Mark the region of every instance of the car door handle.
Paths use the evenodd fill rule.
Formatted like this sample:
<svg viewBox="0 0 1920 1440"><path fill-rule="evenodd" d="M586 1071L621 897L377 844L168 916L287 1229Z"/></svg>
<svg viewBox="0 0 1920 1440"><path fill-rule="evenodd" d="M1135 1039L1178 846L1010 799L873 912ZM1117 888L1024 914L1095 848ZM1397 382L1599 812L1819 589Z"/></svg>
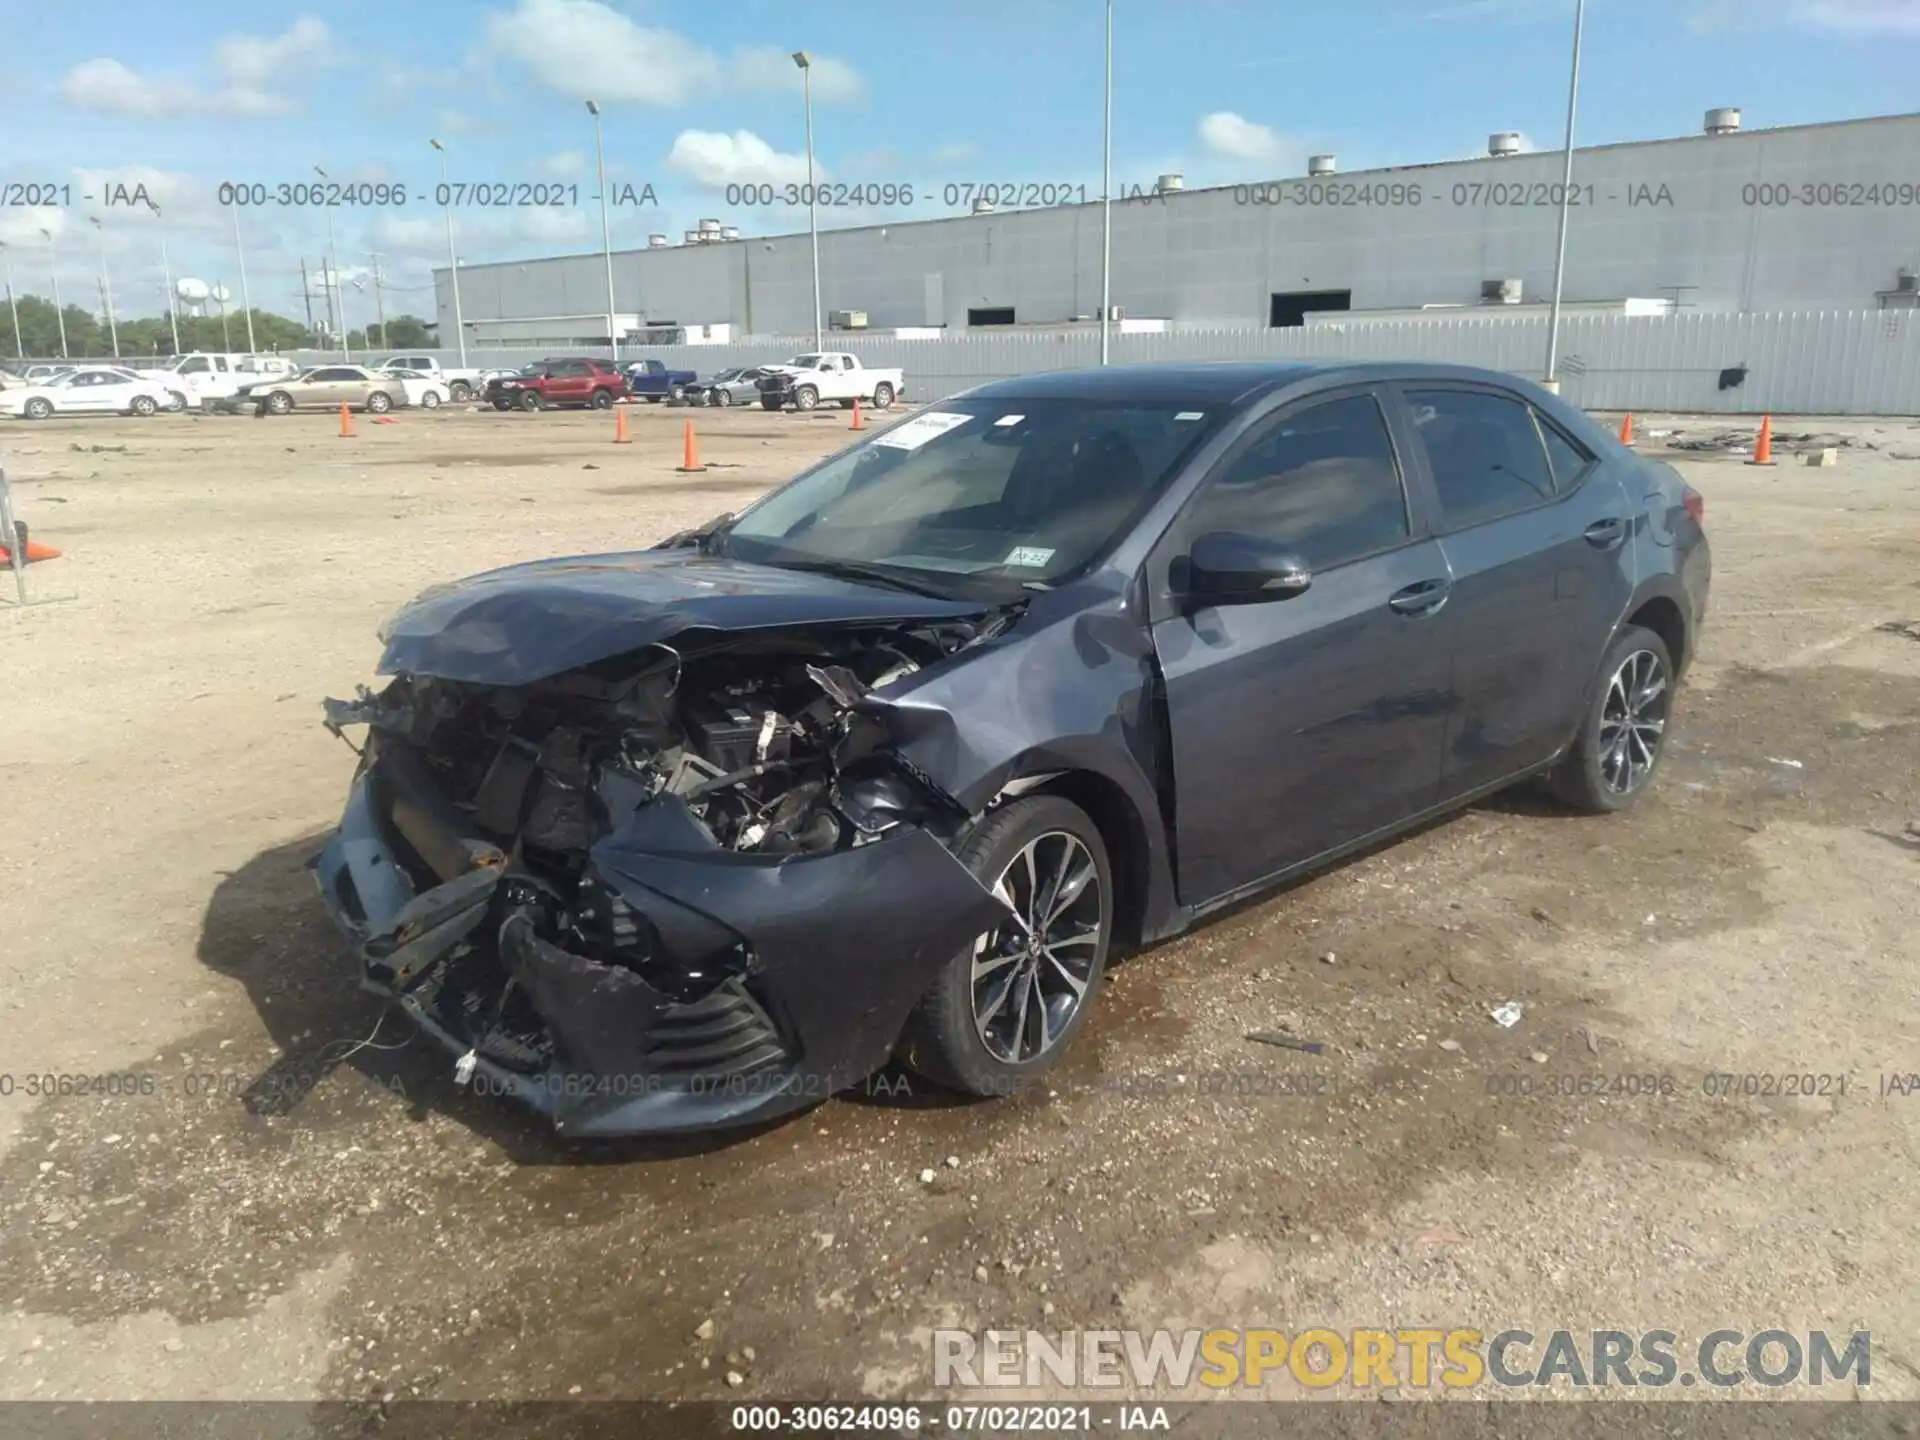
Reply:
<svg viewBox="0 0 1920 1440"><path fill-rule="evenodd" d="M1600 549L1611 549L1623 540L1627 532L1626 520L1618 517L1609 517L1594 522L1586 527L1582 536L1588 543Z"/></svg>
<svg viewBox="0 0 1920 1440"><path fill-rule="evenodd" d="M1400 614L1414 616L1427 615L1437 612L1445 602L1450 592L1450 579L1430 579L1404 587L1389 598L1388 607Z"/></svg>

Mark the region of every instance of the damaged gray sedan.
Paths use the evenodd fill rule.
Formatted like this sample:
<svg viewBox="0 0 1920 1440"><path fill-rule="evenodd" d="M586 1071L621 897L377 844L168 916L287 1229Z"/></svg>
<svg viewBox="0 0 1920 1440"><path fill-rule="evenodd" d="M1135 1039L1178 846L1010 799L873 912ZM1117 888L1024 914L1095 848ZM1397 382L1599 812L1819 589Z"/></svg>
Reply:
<svg viewBox="0 0 1920 1440"><path fill-rule="evenodd" d="M1563 401L1505 377L1445 366L1143 365L1033 376L982 387L866 438L744 510L641 551L524 564L427 591L384 627L383 689L326 705L330 728L366 733L345 814L316 865L326 905L354 942L363 977L448 1050L457 1080L520 1098L572 1136L665 1132L757 1122L822 1100L896 1059L941 1084L984 1096L1014 1090L1051 1067L1088 1018L1110 950L1169 936L1224 905L1519 779L1541 774L1580 809L1619 810L1641 794L1660 760L1671 699L1705 610L1708 564L1698 498L1664 465L1636 457Z"/></svg>

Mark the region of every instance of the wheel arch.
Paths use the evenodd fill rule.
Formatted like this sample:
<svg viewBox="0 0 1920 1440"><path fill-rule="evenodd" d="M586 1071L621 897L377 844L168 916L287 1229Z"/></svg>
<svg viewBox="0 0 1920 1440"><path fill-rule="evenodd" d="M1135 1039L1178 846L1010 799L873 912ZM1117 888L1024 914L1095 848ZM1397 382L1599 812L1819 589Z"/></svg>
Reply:
<svg viewBox="0 0 1920 1440"><path fill-rule="evenodd" d="M1021 776L1003 784L982 814L987 814L1013 800L1036 795L1050 795L1069 801L1085 812L1099 832L1107 851L1115 892L1113 944L1124 950L1138 949L1155 930L1156 887L1152 860L1156 852L1145 818L1124 786L1106 774L1089 768L1058 768Z"/></svg>

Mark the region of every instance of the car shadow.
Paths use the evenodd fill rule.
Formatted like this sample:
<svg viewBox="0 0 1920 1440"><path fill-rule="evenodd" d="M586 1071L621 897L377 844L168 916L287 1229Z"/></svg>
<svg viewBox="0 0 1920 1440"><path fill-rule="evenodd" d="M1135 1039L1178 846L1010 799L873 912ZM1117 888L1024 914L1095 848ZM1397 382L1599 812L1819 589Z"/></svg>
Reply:
<svg viewBox="0 0 1920 1440"><path fill-rule="evenodd" d="M320 1101L320 1083L344 1066L369 1086L397 1098L413 1123L437 1111L493 1143L514 1163L528 1165L625 1164L711 1154L743 1144L808 1112L741 1128L687 1135L616 1140L574 1140L555 1135L544 1119L501 1097L477 1095L454 1083L452 1059L415 1029L399 1008L360 988L358 970L344 938L325 912L309 863L328 838L325 830L261 852L236 870L223 873L207 903L196 951L201 964L240 983L280 1057L248 1082L240 1098L251 1113L264 1117L292 1115Z"/></svg>

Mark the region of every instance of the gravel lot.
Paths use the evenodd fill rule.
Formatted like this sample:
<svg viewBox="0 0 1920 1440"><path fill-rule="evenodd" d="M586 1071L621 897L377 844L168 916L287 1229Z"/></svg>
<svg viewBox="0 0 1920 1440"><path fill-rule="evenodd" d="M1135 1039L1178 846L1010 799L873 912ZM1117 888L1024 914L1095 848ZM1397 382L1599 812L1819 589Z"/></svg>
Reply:
<svg viewBox="0 0 1920 1440"><path fill-rule="evenodd" d="M332 416L4 424L0 438L20 515L68 557L30 572L37 590L78 599L0 616L7 702L0 724L0 1026L0 1398L843 1397L925 1394L930 1327L1434 1326L1873 1331L1873 1398L1919 1398L1920 1097L1882 1096L1881 1077L1915 1069L1920 858L1920 425L1777 417L1779 431L1852 437L1836 468L1752 467L1712 451L1672 454L1706 501L1717 572L1709 624L1657 794L1628 818L1570 819L1525 794L1499 798L1117 966L1088 1031L1049 1091L973 1106L892 1080L764 1131L717 1141L565 1149L516 1112L456 1091L446 1062L361 992L304 867L339 810L354 758L320 726L318 702L371 678L379 620L426 584L517 560L638 545L732 507L847 440L845 413L697 412L705 474L677 474L684 412L633 407L634 444L616 447L603 414L411 413L340 439ZM1811 1099L1702 1094L1707 1073L1845 1075L1847 1092ZM1553 1077L1675 1076L1677 1094L1551 1095ZM133 1076L133 1094L29 1095L28 1075ZM1254 1029L1326 1042L1320 1057L1246 1041ZM1713 434L1723 423L1636 416L1643 445L1657 429ZM1507 1030L1487 1012L1510 999L1525 1013Z"/></svg>

